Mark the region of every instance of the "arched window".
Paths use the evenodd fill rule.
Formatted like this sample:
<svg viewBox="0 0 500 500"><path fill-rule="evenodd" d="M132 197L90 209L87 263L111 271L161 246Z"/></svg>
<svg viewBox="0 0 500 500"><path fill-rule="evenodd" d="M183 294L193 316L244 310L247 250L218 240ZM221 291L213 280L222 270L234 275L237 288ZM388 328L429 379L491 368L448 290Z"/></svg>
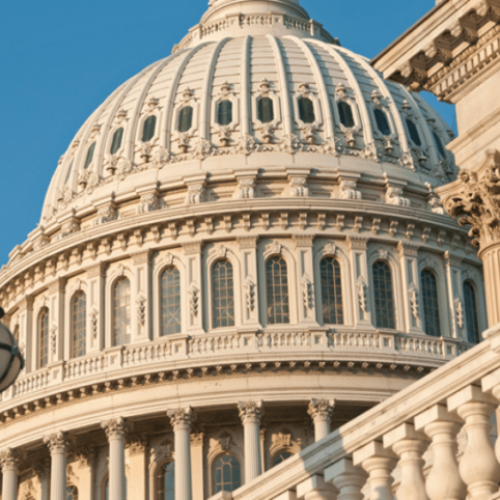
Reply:
<svg viewBox="0 0 500 500"><path fill-rule="evenodd" d="M233 265L227 260L220 260L213 265L212 270L212 285L213 321L214 328L234 326L235 322L234 299Z"/></svg>
<svg viewBox="0 0 500 500"><path fill-rule="evenodd" d="M38 336L39 340L38 351L38 367L42 368L48 364L49 360L49 312L48 308L44 308L39 312L38 323Z"/></svg>
<svg viewBox="0 0 500 500"><path fill-rule="evenodd" d="M165 270L161 277L161 336L178 333L181 333L181 304L180 281L180 272L174 267L170 267Z"/></svg>
<svg viewBox="0 0 500 500"><path fill-rule="evenodd" d="M344 324L343 313L341 271L339 262L335 259L331 257L327 257L321 260L320 266L322 305L323 319L324 323L331 324Z"/></svg>
<svg viewBox="0 0 500 500"><path fill-rule="evenodd" d="M157 119L155 115L150 115L145 121L143 127L142 142L148 142L154 137Z"/></svg>
<svg viewBox="0 0 500 500"><path fill-rule="evenodd" d="M83 356L86 354L86 296L84 292L80 291L73 296L71 303L71 333L72 337L71 354L72 358Z"/></svg>
<svg viewBox="0 0 500 500"><path fill-rule="evenodd" d="M373 264L373 284L375 299L376 327L381 328L389 328L394 329L395 325L394 302L393 298L392 279L390 267L386 262L379 261Z"/></svg>
<svg viewBox="0 0 500 500"><path fill-rule="evenodd" d="M266 280L267 302L267 319L269 324L286 324L290 323L287 266L286 262L282 257L276 256L270 258L266 264Z"/></svg>
<svg viewBox="0 0 500 500"><path fill-rule="evenodd" d="M439 136L434 132L432 132L433 138L440 156L444 159L445 157L446 159L446 154L445 149L441 140Z"/></svg>
<svg viewBox="0 0 500 500"><path fill-rule="evenodd" d="M391 135L391 130L387 117L386 113L380 109L376 108L374 112L375 117L377 126L379 130L384 136L388 136Z"/></svg>
<svg viewBox="0 0 500 500"><path fill-rule="evenodd" d="M86 158L84 166L84 169L88 169L93 160L96 143L95 140L90 146L88 149Z"/></svg>
<svg viewBox="0 0 500 500"><path fill-rule="evenodd" d="M415 145L420 147L422 144L418 130L415 124L412 120L406 118L406 122L410 136L411 140L413 141Z"/></svg>
<svg viewBox="0 0 500 500"><path fill-rule="evenodd" d="M230 492L235 490L241 486L241 474L239 461L233 455L224 455L216 459L213 466L213 481L214 489L213 493L216 494L221 491L226 491Z"/></svg>
<svg viewBox="0 0 500 500"><path fill-rule="evenodd" d="M344 101L338 101L337 106L341 123L347 128L352 128L355 124L351 105Z"/></svg>
<svg viewBox="0 0 500 500"><path fill-rule="evenodd" d="M110 152L112 155L117 153L120 148L122 143L124 129L121 127L114 132L111 145Z"/></svg>
<svg viewBox="0 0 500 500"><path fill-rule="evenodd" d="M124 277L118 280L114 286L113 293L113 345L115 346L129 343L131 338L130 329L130 281Z"/></svg>
<svg viewBox="0 0 500 500"><path fill-rule="evenodd" d="M193 108L190 106L186 106L181 109L179 116L179 122L178 129L180 133L186 132L191 129L192 125L193 115Z"/></svg>
<svg viewBox="0 0 500 500"><path fill-rule="evenodd" d="M293 454L292 452L288 451L281 451L274 456L272 462L272 467L279 465L281 463L292 456Z"/></svg>
<svg viewBox="0 0 500 500"><path fill-rule="evenodd" d="M156 480L157 500L175 500L175 462L169 462L164 464L159 468L156 476Z"/></svg>
<svg viewBox="0 0 500 500"><path fill-rule="evenodd" d="M314 105L311 99L307 97L302 96L298 98L299 117L301 121L307 124L313 123L315 122L315 118Z"/></svg>
<svg viewBox="0 0 500 500"><path fill-rule="evenodd" d="M74 160L73 159L69 167L65 180L65 184L67 184L69 180L72 173L74 162Z"/></svg>
<svg viewBox="0 0 500 500"><path fill-rule="evenodd" d="M105 500L109 500L109 477L106 481L105 488ZM125 476L125 500L127 500L128 488L127 482L127 478Z"/></svg>
<svg viewBox="0 0 500 500"><path fill-rule="evenodd" d="M78 490L76 486L68 486L66 489L66 500L78 500L79 496L78 495Z"/></svg>
<svg viewBox="0 0 500 500"><path fill-rule="evenodd" d="M421 273L421 290L423 301L425 328L426 335L436 336L437 337L441 336L441 332L439 312L439 304L437 282L433 273L428 270L423 270Z"/></svg>
<svg viewBox="0 0 500 500"><path fill-rule="evenodd" d="M464 292L465 308L467 327L468 341L472 343L480 343L480 331L478 318L476 296L475 291L473 286L469 281L465 281L463 285Z"/></svg>
<svg viewBox="0 0 500 500"><path fill-rule="evenodd" d="M221 100L218 105L218 121L217 119L219 125L226 126L230 124L233 120L232 115L232 108L233 106L231 100Z"/></svg>
<svg viewBox="0 0 500 500"><path fill-rule="evenodd" d="M268 123L273 121L274 117L273 100L268 97L261 97L257 102L257 111L258 119L263 123Z"/></svg>

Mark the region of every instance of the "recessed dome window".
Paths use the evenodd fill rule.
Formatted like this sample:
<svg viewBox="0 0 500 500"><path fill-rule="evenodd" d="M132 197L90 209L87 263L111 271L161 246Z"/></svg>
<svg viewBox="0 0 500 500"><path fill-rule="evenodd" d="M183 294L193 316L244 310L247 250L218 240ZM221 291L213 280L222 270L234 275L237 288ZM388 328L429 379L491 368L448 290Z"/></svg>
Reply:
<svg viewBox="0 0 500 500"><path fill-rule="evenodd" d="M232 264L227 260L221 260L214 264L212 269L213 315L213 320L214 328L234 326L235 322L234 299L233 270Z"/></svg>
<svg viewBox="0 0 500 500"><path fill-rule="evenodd" d="M384 136L388 136L391 135L391 130L387 116L385 112L380 109L375 109L374 113L376 121L377 126L379 130Z"/></svg>
<svg viewBox="0 0 500 500"><path fill-rule="evenodd" d="M230 124L233 120L232 115L232 108L233 106L231 100L222 100L218 105L218 124L222 126L226 126Z"/></svg>
<svg viewBox="0 0 500 500"><path fill-rule="evenodd" d="M115 285L113 291L113 340L113 346L123 345L130 343L131 337L131 316L130 293L130 281L124 277L118 280Z"/></svg>
<svg viewBox="0 0 500 500"><path fill-rule="evenodd" d="M381 328L388 328L393 329L396 327L391 269L386 262L379 261L374 264L372 269L373 273L373 287L375 299L376 327Z"/></svg>
<svg viewBox="0 0 500 500"><path fill-rule="evenodd" d="M71 332L72 336L71 351L71 357L74 358L86 355L86 294L82 291L76 293L71 302Z"/></svg>
<svg viewBox="0 0 500 500"><path fill-rule="evenodd" d="M446 153L442 142L438 135L434 132L432 132L433 137L440 156L444 159L446 158Z"/></svg>
<svg viewBox="0 0 500 500"><path fill-rule="evenodd" d="M419 133L415 124L412 120L408 119L406 121L411 140L413 141L415 145L420 147L422 144Z"/></svg>
<svg viewBox="0 0 500 500"><path fill-rule="evenodd" d="M441 336L441 330L439 312L438 290L436 278L432 272L428 270L424 270L421 274L421 283L423 303L425 325L425 334L437 337Z"/></svg>
<svg viewBox="0 0 500 500"><path fill-rule="evenodd" d="M178 130L182 133L186 132L191 129L192 125L193 115L193 108L190 106L186 106L181 109L179 116L179 121Z"/></svg>
<svg viewBox="0 0 500 500"><path fill-rule="evenodd" d="M335 258L327 257L322 260L320 264L321 281L322 303L323 321L328 324L344 324L343 315L342 290L341 271L339 262Z"/></svg>
<svg viewBox="0 0 500 500"><path fill-rule="evenodd" d="M338 113L339 111L340 122L347 128L352 128L355 124L351 105L344 101L340 101L337 103Z"/></svg>
<svg viewBox="0 0 500 500"><path fill-rule="evenodd" d="M161 277L161 336L178 333L181 331L181 301L180 278L180 272L174 267L170 267L164 271Z"/></svg>
<svg viewBox="0 0 500 500"><path fill-rule="evenodd" d="M470 282L466 281L463 286L465 305L465 313L467 325L467 331L468 341L472 343L479 343L480 339L480 329L479 325L476 299L474 287Z"/></svg>
<svg viewBox="0 0 500 500"><path fill-rule="evenodd" d="M261 97L257 102L257 111L258 119L263 123L269 123L273 121L274 117L273 100L268 97Z"/></svg>
<svg viewBox="0 0 500 500"><path fill-rule="evenodd" d="M154 137L157 119L155 115L151 115L145 120L143 128L142 142L148 142Z"/></svg>
<svg viewBox="0 0 500 500"><path fill-rule="evenodd" d="M114 132L111 146L110 153L113 155L117 153L120 148L122 143L124 129L121 127Z"/></svg>
<svg viewBox="0 0 500 500"><path fill-rule="evenodd" d="M269 324L286 324L290 323L289 293L288 287L287 264L283 257L274 256L269 259L266 264L266 280L267 302L267 318Z"/></svg>
<svg viewBox="0 0 500 500"><path fill-rule="evenodd" d="M49 360L49 312L48 308L43 308L40 313L38 319L38 368L43 368L48 364Z"/></svg>
<svg viewBox="0 0 500 500"><path fill-rule="evenodd" d="M305 123L308 124L314 123L316 119L315 118L314 105L311 99L307 97L301 96L298 100L299 116L300 120Z"/></svg>
<svg viewBox="0 0 500 500"><path fill-rule="evenodd" d="M84 166L84 169L88 169L93 160L96 143L97 142L93 142L88 149L86 158Z"/></svg>
<svg viewBox="0 0 500 500"><path fill-rule="evenodd" d="M67 184L70 178L72 171L74 163L74 161L73 159L68 170L65 181L65 184Z"/></svg>

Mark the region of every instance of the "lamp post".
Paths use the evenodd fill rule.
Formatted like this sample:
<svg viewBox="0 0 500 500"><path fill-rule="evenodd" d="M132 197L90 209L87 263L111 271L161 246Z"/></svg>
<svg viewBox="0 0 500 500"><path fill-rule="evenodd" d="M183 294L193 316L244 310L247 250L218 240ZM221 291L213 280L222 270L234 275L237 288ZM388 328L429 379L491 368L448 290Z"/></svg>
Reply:
<svg viewBox="0 0 500 500"><path fill-rule="evenodd" d="M0 393L4 391L13 384L20 372L24 367L24 360L15 341L13 334L10 331L3 323L0 323ZM0 308L0 319L2 319L5 315L4 309Z"/></svg>

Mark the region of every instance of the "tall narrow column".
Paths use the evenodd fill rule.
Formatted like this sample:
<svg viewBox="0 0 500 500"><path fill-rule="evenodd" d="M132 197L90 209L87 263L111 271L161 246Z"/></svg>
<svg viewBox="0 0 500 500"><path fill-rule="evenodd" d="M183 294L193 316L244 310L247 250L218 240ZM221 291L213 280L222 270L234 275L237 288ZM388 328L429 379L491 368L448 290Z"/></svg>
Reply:
<svg viewBox="0 0 500 500"><path fill-rule="evenodd" d="M48 447L51 455L51 477L50 500L66 500L66 483L67 479L66 474L66 446L67 448L66 436L64 432L57 432L45 438L44 441Z"/></svg>
<svg viewBox="0 0 500 500"><path fill-rule="evenodd" d="M126 490L125 481L125 448L126 420L120 417L101 423L101 427L105 430L109 443L109 500L125 500L125 494Z"/></svg>
<svg viewBox="0 0 500 500"><path fill-rule="evenodd" d="M317 399L311 399L308 409L308 414L312 417L315 430L315 441L319 441L325 437L330 433L330 424L335 404L335 400Z"/></svg>
<svg viewBox="0 0 500 500"><path fill-rule="evenodd" d="M262 410L263 406L262 401L257 402L241 402L238 404L239 412L244 428L244 444L245 466L245 484L251 481L262 473L262 469L260 447L260 422L262 414Z"/></svg>
<svg viewBox="0 0 500 500"><path fill-rule="evenodd" d="M195 418L192 407L184 409L167 410L167 414L170 418L175 437L175 500L192 500L191 456L190 437L191 425Z"/></svg>
<svg viewBox="0 0 500 500"><path fill-rule="evenodd" d="M17 500L18 478L18 459L14 450L8 448L0 453L0 463L3 475L2 492L2 500Z"/></svg>
<svg viewBox="0 0 500 500"><path fill-rule="evenodd" d="M46 459L39 463L34 466L34 471L37 477L40 484L40 500L49 500L49 486L48 481L49 483L50 465L50 460Z"/></svg>

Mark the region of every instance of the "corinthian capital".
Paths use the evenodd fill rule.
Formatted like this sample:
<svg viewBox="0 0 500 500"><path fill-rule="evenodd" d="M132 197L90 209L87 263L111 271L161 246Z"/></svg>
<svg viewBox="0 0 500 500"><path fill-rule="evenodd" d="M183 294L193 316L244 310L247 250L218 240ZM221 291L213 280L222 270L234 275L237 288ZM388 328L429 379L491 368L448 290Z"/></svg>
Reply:
<svg viewBox="0 0 500 500"><path fill-rule="evenodd" d="M101 428L103 428L106 433L108 440L117 439L125 439L125 435L127 430L127 424L125 418L119 417L101 423Z"/></svg>
<svg viewBox="0 0 500 500"><path fill-rule="evenodd" d="M263 402L261 401L255 402L252 401L248 402L238 402L239 415L243 423L244 424L250 421L260 420L263 412Z"/></svg>
<svg viewBox="0 0 500 500"><path fill-rule="evenodd" d="M18 455L15 450L10 449L12 448L7 448L0 452L0 464L2 471L11 470L17 470L18 465L19 463L19 459Z"/></svg>
<svg viewBox="0 0 500 500"><path fill-rule="evenodd" d="M167 410L167 414L171 421L172 426L175 428L179 426L186 426L190 427L193 422L195 421L196 417L192 408L188 407L186 408L171 409Z"/></svg>
<svg viewBox="0 0 500 500"><path fill-rule="evenodd" d="M311 399L308 408L308 413L312 418L315 423L318 420L325 420L330 421L332 416L335 404L335 400L317 399Z"/></svg>
<svg viewBox="0 0 500 500"><path fill-rule="evenodd" d="M66 433L59 431L61 432L54 433L44 438L44 442L48 447L51 455L61 453L66 453L67 442L66 437Z"/></svg>

